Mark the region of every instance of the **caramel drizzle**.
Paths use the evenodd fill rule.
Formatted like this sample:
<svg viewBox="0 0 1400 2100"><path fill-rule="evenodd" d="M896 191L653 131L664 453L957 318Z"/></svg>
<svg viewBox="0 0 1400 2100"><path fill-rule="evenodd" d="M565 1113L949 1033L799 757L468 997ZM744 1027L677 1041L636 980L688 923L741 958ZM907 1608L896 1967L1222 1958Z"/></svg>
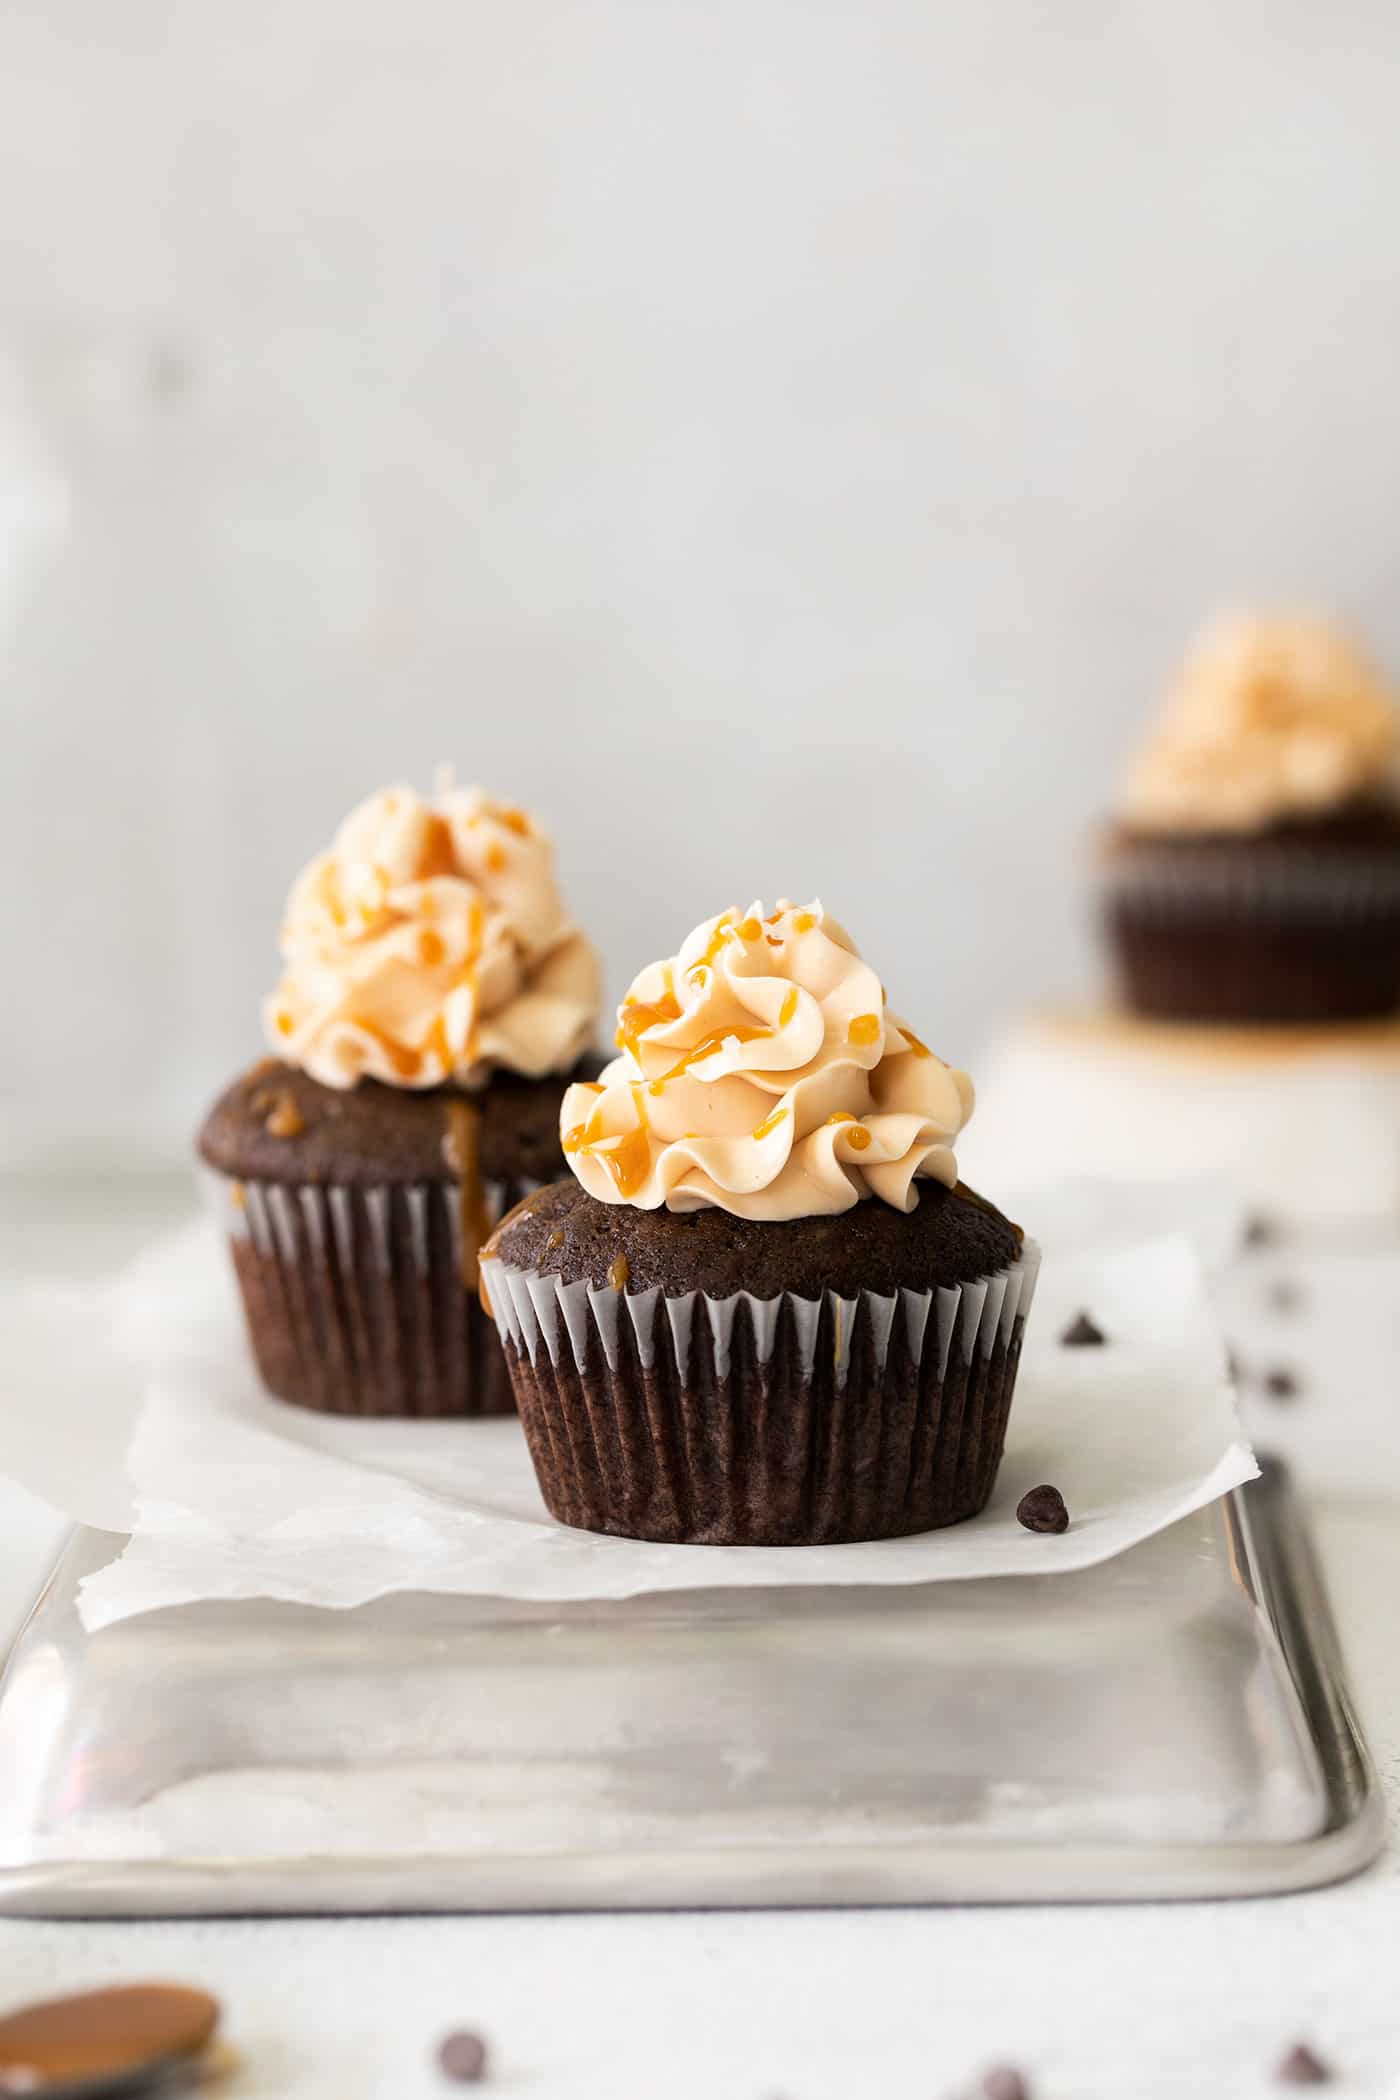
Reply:
<svg viewBox="0 0 1400 2100"><path fill-rule="evenodd" d="M610 1136L601 1127L601 1101L585 1122L572 1125L562 1136L561 1145L566 1157L585 1152L601 1164L612 1179L620 1197L626 1201L644 1186L651 1170L651 1150L641 1082L632 1082L630 1088L638 1122L632 1131Z"/></svg>
<svg viewBox="0 0 1400 2100"><path fill-rule="evenodd" d="M458 1095L447 1101L444 1155L458 1176L458 1194L462 1285L470 1292L480 1292L480 1254L489 1232L485 1192L480 1169L480 1114L475 1104Z"/></svg>

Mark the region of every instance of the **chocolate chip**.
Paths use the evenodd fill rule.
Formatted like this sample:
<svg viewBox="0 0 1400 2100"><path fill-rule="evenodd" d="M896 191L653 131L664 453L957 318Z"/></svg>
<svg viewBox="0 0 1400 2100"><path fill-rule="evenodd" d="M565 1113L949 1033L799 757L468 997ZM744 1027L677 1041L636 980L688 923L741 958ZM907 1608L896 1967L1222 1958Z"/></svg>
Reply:
<svg viewBox="0 0 1400 2100"><path fill-rule="evenodd" d="M1310 2085L1330 2082L1334 2075L1330 2066L1317 2056L1307 2044L1299 2042L1280 2061L1275 2074L1278 2082L1293 2085Z"/></svg>
<svg viewBox="0 0 1400 2100"><path fill-rule="evenodd" d="M1068 1529L1070 1520L1065 1502L1059 1490L1051 1485L1040 1485L1027 1492L1018 1505L1016 1514L1020 1524L1029 1530L1037 1533L1060 1534Z"/></svg>
<svg viewBox="0 0 1400 2100"><path fill-rule="evenodd" d="M1014 2066L1002 2065L989 2069L984 2075L981 2082L981 2091L985 2100L1030 2100L1031 2088L1025 2076Z"/></svg>
<svg viewBox="0 0 1400 2100"><path fill-rule="evenodd" d="M438 2065L446 2077L456 2082L479 2082L485 2077L487 2062L487 2050L483 2039L473 2031L455 2031L445 2037L438 2049Z"/></svg>
<svg viewBox="0 0 1400 2100"><path fill-rule="evenodd" d="M1255 1213L1247 1220L1243 1233L1243 1242L1246 1247L1259 1248L1274 1244L1278 1237L1278 1228L1274 1220L1263 1214Z"/></svg>
<svg viewBox="0 0 1400 2100"><path fill-rule="evenodd" d="M1081 1311L1061 1335L1062 1346L1069 1347L1103 1346L1107 1338L1086 1312Z"/></svg>
<svg viewBox="0 0 1400 2100"><path fill-rule="evenodd" d="M1271 1370L1266 1376L1264 1382L1264 1389L1268 1396L1277 1400L1290 1400L1296 1397L1300 1390L1299 1380L1293 1372L1284 1368Z"/></svg>

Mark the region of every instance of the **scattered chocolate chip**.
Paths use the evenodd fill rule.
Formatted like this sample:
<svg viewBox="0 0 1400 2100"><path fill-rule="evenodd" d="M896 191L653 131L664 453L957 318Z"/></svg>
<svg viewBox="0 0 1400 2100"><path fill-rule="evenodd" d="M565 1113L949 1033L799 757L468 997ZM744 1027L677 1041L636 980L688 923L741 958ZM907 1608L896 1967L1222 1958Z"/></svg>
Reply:
<svg viewBox="0 0 1400 2100"><path fill-rule="evenodd" d="M445 2037L438 2049L439 2068L448 2079L463 2083L479 2082L485 2077L487 2062L487 2048L481 2037L472 2031L455 2031Z"/></svg>
<svg viewBox="0 0 1400 2100"><path fill-rule="evenodd" d="M1288 1279L1279 1279L1272 1284L1268 1293L1268 1302L1272 1309L1282 1312L1296 1311L1301 1303L1301 1293L1297 1285Z"/></svg>
<svg viewBox="0 0 1400 2100"><path fill-rule="evenodd" d="M1246 1247L1259 1248L1274 1244L1278 1237L1278 1228L1274 1221L1262 1213L1256 1213L1249 1217L1243 1230L1243 1242Z"/></svg>
<svg viewBox="0 0 1400 2100"><path fill-rule="evenodd" d="M1291 2085L1310 2085L1330 2082L1334 2075L1330 2066L1317 2056L1307 2044L1299 2042L1285 2055L1277 2067L1276 2076L1278 2082Z"/></svg>
<svg viewBox="0 0 1400 2100"><path fill-rule="evenodd" d="M1086 1312L1081 1311L1061 1335L1062 1346L1071 1347L1103 1346L1107 1338Z"/></svg>
<svg viewBox="0 0 1400 2100"><path fill-rule="evenodd" d="M1001 2065L989 2069L984 2075L981 2082L981 2091L985 2100L1030 2100L1031 2088L1023 2073L1013 2066Z"/></svg>
<svg viewBox="0 0 1400 2100"><path fill-rule="evenodd" d="M1036 1533L1059 1534L1068 1530L1070 1520L1065 1502L1059 1490L1051 1485L1040 1485L1027 1492L1018 1505L1016 1514L1020 1525Z"/></svg>
<svg viewBox="0 0 1400 2100"><path fill-rule="evenodd" d="M1277 1400L1290 1400L1296 1397L1300 1390L1299 1380L1293 1372L1287 1369L1281 1368L1270 1371L1266 1376L1264 1382L1264 1389L1268 1396Z"/></svg>

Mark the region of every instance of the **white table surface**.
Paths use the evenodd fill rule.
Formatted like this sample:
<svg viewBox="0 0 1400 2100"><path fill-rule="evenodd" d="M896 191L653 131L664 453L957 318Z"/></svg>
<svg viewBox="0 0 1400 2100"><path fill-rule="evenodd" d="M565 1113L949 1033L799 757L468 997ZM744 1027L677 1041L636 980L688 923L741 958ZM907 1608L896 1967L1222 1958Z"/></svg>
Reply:
<svg viewBox="0 0 1400 2100"><path fill-rule="evenodd" d="M1400 2093L1400 1996L1393 1968L1400 1931L1400 1877L1391 1856L1354 1882L1307 1895L1236 1903L1135 1907L119 1924L0 1922L0 2007L63 1989L162 1975L202 1984L222 1998L242 2066L222 2092L281 2100L409 2100L451 2092L431 2063L434 2038L456 2024L477 2027L494 2046L493 2090L544 2100L934 2100L966 2087L988 2061L1019 2061L1045 2100L1142 2100L1274 2092L1272 2065L1291 2040L1306 2035L1339 2068L1342 2094ZM1365 1722L1395 1810L1400 1800L1400 1647L1393 1626L1400 1585L1400 1503L1329 1498L1313 1515ZM186 1194L163 1183L0 1189L0 1269L5 1275L98 1272L186 1207ZM12 1631L42 1578L62 1526L40 1505L0 1482L0 1640Z"/></svg>

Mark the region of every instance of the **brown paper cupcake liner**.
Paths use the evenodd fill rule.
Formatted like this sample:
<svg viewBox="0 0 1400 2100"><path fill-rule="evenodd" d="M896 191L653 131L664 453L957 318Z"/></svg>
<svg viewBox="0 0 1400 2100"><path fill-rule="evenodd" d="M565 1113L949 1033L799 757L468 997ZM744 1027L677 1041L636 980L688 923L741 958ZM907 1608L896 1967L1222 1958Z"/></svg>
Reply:
<svg viewBox="0 0 1400 2100"><path fill-rule="evenodd" d="M459 1189L453 1184L380 1185L368 1188L241 1182L204 1170L202 1178L213 1212L228 1237L256 1366L266 1390L282 1400L317 1411L353 1416L439 1418L512 1414L515 1405L496 1327L464 1280L464 1251ZM523 1179L482 1184L487 1226L540 1184Z"/></svg>
<svg viewBox="0 0 1400 2100"><path fill-rule="evenodd" d="M843 1297L662 1295L659 1287L631 1294L490 1263L489 1286L523 1423L546 1503L557 1519L574 1527L661 1542L767 1545L832 1543L905 1535L960 1522L985 1506L998 1469L1040 1254L1029 1242L1019 1263L959 1289Z"/></svg>
<svg viewBox="0 0 1400 2100"><path fill-rule="evenodd" d="M1400 853L1322 853L1298 845L1212 848L1207 842L1195 847L1174 841L1168 848L1138 843L1114 855L1102 876L1108 902L1168 916L1211 910L1275 912L1293 919L1314 915L1328 922L1364 923L1380 915L1388 921L1400 915Z"/></svg>
<svg viewBox="0 0 1400 2100"><path fill-rule="evenodd" d="M1134 1010L1164 1018L1204 1021L1301 1023L1356 1020L1393 1013L1400 1005L1400 856L1311 853L1298 847L1214 851L1206 845L1193 849L1177 844L1160 852L1141 845L1117 857L1103 876L1103 913L1128 1002Z"/></svg>

